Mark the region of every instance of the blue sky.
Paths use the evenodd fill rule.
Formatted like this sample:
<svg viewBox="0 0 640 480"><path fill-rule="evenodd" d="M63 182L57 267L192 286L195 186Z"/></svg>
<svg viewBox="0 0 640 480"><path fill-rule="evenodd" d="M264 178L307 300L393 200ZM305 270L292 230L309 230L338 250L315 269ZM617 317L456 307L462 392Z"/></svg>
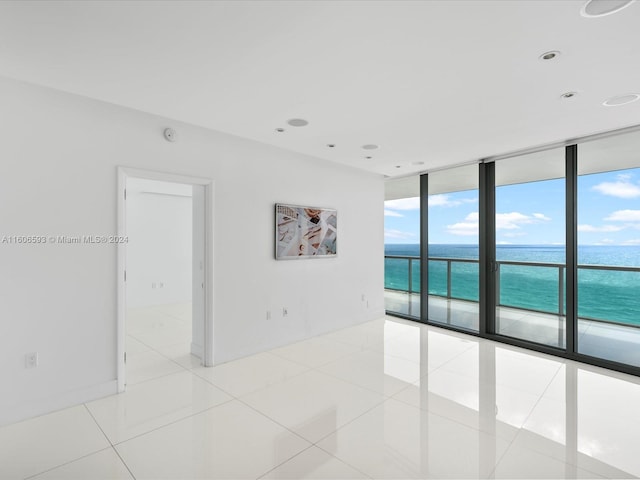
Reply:
<svg viewBox="0 0 640 480"><path fill-rule="evenodd" d="M578 180L578 242L584 245L640 245L640 168L621 171L580 176ZM564 208L565 196L564 179L559 179L498 187L496 191L496 240L498 244L564 244L565 212ZM477 244L478 218L478 191L467 191L429 196L429 243ZM419 198L385 201L385 244L419 243Z"/></svg>

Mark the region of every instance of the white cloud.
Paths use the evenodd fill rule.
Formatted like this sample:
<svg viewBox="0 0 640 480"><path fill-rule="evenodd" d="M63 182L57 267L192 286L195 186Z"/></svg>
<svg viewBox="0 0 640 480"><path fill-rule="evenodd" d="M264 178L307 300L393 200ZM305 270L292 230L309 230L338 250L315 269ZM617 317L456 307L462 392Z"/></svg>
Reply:
<svg viewBox="0 0 640 480"><path fill-rule="evenodd" d="M495 243L498 245L511 245L512 243L505 241L499 241Z"/></svg>
<svg viewBox="0 0 640 480"><path fill-rule="evenodd" d="M640 210L620 210L612 213L612 214L605 218L605 220L610 221L636 222L640 222Z"/></svg>
<svg viewBox="0 0 640 480"><path fill-rule="evenodd" d="M444 194L438 194L429 196L428 203L430 207L438 206L451 207L460 205L464 204L475 203L478 201L477 198L467 199L451 200L448 195Z"/></svg>
<svg viewBox="0 0 640 480"><path fill-rule="evenodd" d="M420 210L420 197L413 197L411 198L407 198L392 200L384 201L385 209L396 210Z"/></svg>
<svg viewBox="0 0 640 480"><path fill-rule="evenodd" d="M640 245L640 239L631 239L623 242L624 245Z"/></svg>
<svg viewBox="0 0 640 480"><path fill-rule="evenodd" d="M463 222L459 222L451 225L447 225L446 229L448 233L455 235L463 236L467 236L478 235L479 227L479 212L473 212L466 216Z"/></svg>
<svg viewBox="0 0 640 480"><path fill-rule="evenodd" d="M505 237L508 238L512 238L524 236L528 235L524 232L510 232L502 234L504 238Z"/></svg>
<svg viewBox="0 0 640 480"><path fill-rule="evenodd" d="M496 213L496 230L509 230L520 229L522 225L539 223L550 220L550 218L540 213L533 214L532 216L526 215L519 212L512 212L508 213ZM478 212L471 212L463 221L451 225L447 225L447 232L456 235L470 236L478 234L479 216ZM519 234L504 235L512 237L526 235L525 233L517 233Z"/></svg>
<svg viewBox="0 0 640 480"><path fill-rule="evenodd" d="M397 230L389 229L385 229L384 234L385 239L411 239L417 237L414 233Z"/></svg>
<svg viewBox="0 0 640 480"><path fill-rule="evenodd" d="M523 225L538 223L551 220L550 218L540 213L536 213L531 216L523 214L519 212L512 212L508 213L496 213L496 230L506 230L519 229Z"/></svg>
<svg viewBox="0 0 640 480"><path fill-rule="evenodd" d="M496 229L518 229L523 224L532 223L532 219L528 216L518 212L513 212L509 213L496 213Z"/></svg>
<svg viewBox="0 0 640 480"><path fill-rule="evenodd" d="M583 224L577 226L578 232L616 232L624 229L624 227L622 226L610 225L606 225L598 227L591 225L587 224Z"/></svg>
<svg viewBox="0 0 640 480"><path fill-rule="evenodd" d="M597 245L610 245L615 243L614 240L605 238L600 241L595 244Z"/></svg>
<svg viewBox="0 0 640 480"><path fill-rule="evenodd" d="M395 211L385 209L384 212L384 216L395 217L403 217L403 215Z"/></svg>
<svg viewBox="0 0 640 480"><path fill-rule="evenodd" d="M451 206L452 202L447 195L441 194L437 194L439 195L432 195L428 197L428 202L429 206Z"/></svg>
<svg viewBox="0 0 640 480"><path fill-rule="evenodd" d="M401 211L420 210L420 197L413 197L411 198L407 198L385 201L384 204L385 209L384 212L385 216L396 217L404 216L396 211ZM450 199L449 195L443 194L429 195L428 202L428 206L433 207L439 206L448 207L458 206L464 204L477 203L478 199L476 198L471 198L455 200Z"/></svg>
<svg viewBox="0 0 640 480"><path fill-rule="evenodd" d="M630 175L618 175L618 181L614 182L604 182L591 188L594 190L605 195L628 199L640 197L640 186L630 182Z"/></svg>

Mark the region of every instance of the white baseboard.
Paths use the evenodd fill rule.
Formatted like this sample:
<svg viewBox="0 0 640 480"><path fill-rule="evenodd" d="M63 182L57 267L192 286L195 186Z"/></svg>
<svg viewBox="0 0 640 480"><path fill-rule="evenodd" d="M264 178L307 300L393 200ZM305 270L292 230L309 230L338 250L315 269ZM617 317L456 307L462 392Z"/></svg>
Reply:
<svg viewBox="0 0 640 480"><path fill-rule="evenodd" d="M85 403L117 393L117 381L113 380L108 382L76 390L69 391L49 398L23 402L18 406L0 409L0 427L6 425L39 416L49 413Z"/></svg>

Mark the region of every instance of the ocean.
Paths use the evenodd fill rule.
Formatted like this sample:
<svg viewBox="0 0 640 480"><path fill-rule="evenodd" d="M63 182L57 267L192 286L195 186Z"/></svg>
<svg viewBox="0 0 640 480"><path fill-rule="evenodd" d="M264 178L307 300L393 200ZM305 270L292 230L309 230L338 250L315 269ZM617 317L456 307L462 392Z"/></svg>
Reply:
<svg viewBox="0 0 640 480"><path fill-rule="evenodd" d="M640 272L608 270L593 268L578 268L578 315L582 318L590 318L626 324L640 325ZM500 265L500 305L558 314L559 294L558 288L560 269L556 266ZM475 262L451 262L451 297L461 299L478 301L478 245L445 245L431 244L429 248L429 294L447 296L447 262L436 258L467 259ZM640 246L580 246L578 250L578 266L603 266L640 267ZM497 261L565 264L565 246L508 245L498 245L496 251ZM404 290L409 290L408 261L401 259L385 259L385 288ZM384 255L419 256L419 244L386 244ZM417 259L412 261L412 291L420 292L420 267Z"/></svg>

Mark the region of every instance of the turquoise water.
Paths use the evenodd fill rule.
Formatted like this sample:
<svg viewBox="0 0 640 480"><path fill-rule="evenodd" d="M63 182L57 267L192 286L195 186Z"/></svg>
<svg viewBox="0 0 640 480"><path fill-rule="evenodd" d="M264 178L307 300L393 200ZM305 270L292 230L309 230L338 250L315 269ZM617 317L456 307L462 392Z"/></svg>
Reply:
<svg viewBox="0 0 640 480"><path fill-rule="evenodd" d="M628 324L640 325L640 272L629 272L583 269L578 269L578 316L585 318L593 318ZM514 265L500 265L500 304L552 313L559 312L558 303L559 268L555 267L545 267ZM433 258L478 259L478 247L474 245L429 245L429 294L447 296L447 263ZM640 246L580 246L578 253L578 265L596 265L640 267ZM534 262L565 264L565 247L555 246L499 245L496 253L498 261ZM451 262L451 297L478 301L478 263ZM409 268L407 260L385 259L385 288L409 290ZM419 245L391 245L385 245L385 255L419 256ZM412 263L412 291L420 292L420 263L416 258Z"/></svg>

